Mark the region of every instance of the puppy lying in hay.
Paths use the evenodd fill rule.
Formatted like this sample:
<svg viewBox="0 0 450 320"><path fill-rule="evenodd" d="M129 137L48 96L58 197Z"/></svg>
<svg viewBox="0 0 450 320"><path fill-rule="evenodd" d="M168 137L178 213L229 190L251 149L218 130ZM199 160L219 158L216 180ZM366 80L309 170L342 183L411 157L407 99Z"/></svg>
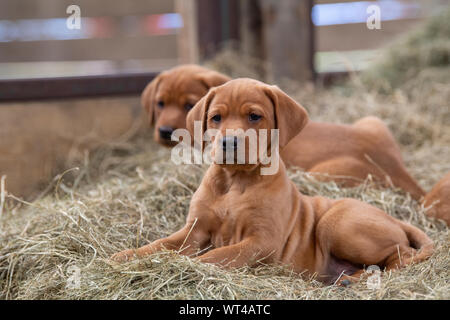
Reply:
<svg viewBox="0 0 450 320"><path fill-rule="evenodd" d="M229 136L226 129L261 130L279 129L279 145L281 149L301 131L308 121L307 111L278 88L252 79L236 79L213 89L197 103L188 116L187 123L189 131L194 132L194 121L200 121L203 133L208 129L216 129L220 138L213 139L212 156L214 160L205 175L200 186L192 198L186 224L183 228L172 235L135 250L129 249L112 255L113 260L121 262L151 254L164 248L178 250L181 254L192 255L202 252L197 258L202 262L211 263L225 267L253 266L259 263L282 263L292 266L294 272L316 274L318 279L328 284L335 283L346 285L359 278L364 271L364 266L377 265L388 270L397 268L427 259L433 253L433 243L425 233L409 224L395 219L377 208L353 199L342 199L334 200L318 196L310 197L302 195L287 175L283 161L279 157L279 170L274 174L261 176L260 171L265 166L259 157L255 165L247 161L251 151L247 143L245 147L246 162L242 164L222 164L215 155L228 156L229 149L236 149L240 136Z"/></svg>

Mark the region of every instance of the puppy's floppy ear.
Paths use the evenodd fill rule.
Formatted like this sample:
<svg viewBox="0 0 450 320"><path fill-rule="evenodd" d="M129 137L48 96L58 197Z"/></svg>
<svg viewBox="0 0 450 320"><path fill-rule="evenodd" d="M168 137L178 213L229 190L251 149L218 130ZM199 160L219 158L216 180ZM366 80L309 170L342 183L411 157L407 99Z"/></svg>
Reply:
<svg viewBox="0 0 450 320"><path fill-rule="evenodd" d="M187 128L193 137L194 131L194 121L201 121L201 131L203 135L206 131L207 121L207 113L211 102L215 95L215 89L211 89L206 95L201 98L189 112L187 116L186 123Z"/></svg>
<svg viewBox="0 0 450 320"><path fill-rule="evenodd" d="M200 81L208 90L213 87L219 86L231 80L231 78L221 73L211 70L207 70L207 71L199 73L200 74L196 75L196 79Z"/></svg>
<svg viewBox="0 0 450 320"><path fill-rule="evenodd" d="M308 113L304 108L276 86L272 86L266 85L263 89L266 95L268 96L272 103L274 108L275 122L275 128L279 130L279 146L282 148L303 129L309 120Z"/></svg>
<svg viewBox="0 0 450 320"><path fill-rule="evenodd" d="M153 125L155 120L155 114L156 96L157 89L160 83L162 78L162 74L160 74L148 84L144 90L141 95L141 104L143 108L146 112L149 125Z"/></svg>
<svg viewBox="0 0 450 320"><path fill-rule="evenodd" d="M207 115L210 104L215 95L215 89L211 89L205 96L201 98L189 112L187 116L186 122L186 126L190 133L192 138L194 138L194 125L195 121L201 121L201 129L202 137L198 137L203 140L203 135L207 129Z"/></svg>

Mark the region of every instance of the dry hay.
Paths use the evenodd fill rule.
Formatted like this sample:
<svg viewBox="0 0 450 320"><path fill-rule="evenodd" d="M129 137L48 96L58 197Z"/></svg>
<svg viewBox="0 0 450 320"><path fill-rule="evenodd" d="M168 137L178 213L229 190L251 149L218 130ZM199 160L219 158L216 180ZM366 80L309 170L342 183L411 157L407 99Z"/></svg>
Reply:
<svg viewBox="0 0 450 320"><path fill-rule="evenodd" d="M303 194L328 196L332 198L351 197L363 200L384 210L394 217L410 222L426 232L436 243L435 253L428 261L396 271L382 274L381 289L369 290L364 281L347 288L324 286L313 279L305 279L281 266L265 266L228 271L178 255L174 252L162 252L141 260L121 265L111 265L108 260L111 254L126 248L141 246L155 239L169 235L183 225L190 199L200 182L205 167L193 165L177 166L169 161L170 151L154 144L149 135L138 135L132 140L109 145L90 155L80 167L56 178L48 192L32 203L27 203L8 193L0 204L0 297L8 299L277 299L450 299L450 241L449 229L440 221L425 218L424 209L400 191L377 188L370 180L356 188L341 188L334 183L317 182L314 177L296 170L288 172ZM354 76L348 83L329 89L323 89L287 82L280 85L306 107L314 120L349 123L365 115L377 115L386 121L401 145L407 167L420 184L427 190L450 169L450 99L448 59L445 66L422 64L412 79L380 86L360 76ZM225 65L229 72L239 74L240 65L222 55L211 63L219 70ZM80 282L77 288L70 287L70 268L74 266L80 269ZM448 49L450 37L447 32L446 44L438 42Z"/></svg>

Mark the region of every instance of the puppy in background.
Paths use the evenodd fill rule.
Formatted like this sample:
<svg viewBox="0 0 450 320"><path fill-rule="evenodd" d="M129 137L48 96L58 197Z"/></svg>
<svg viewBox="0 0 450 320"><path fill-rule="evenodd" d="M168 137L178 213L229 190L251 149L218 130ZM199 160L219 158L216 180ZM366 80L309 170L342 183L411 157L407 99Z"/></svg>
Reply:
<svg viewBox="0 0 450 320"><path fill-rule="evenodd" d="M192 107L207 93L210 88L220 85L230 80L227 76L212 70L196 65L182 65L160 73L152 82L150 82L144 90L141 96L141 103L146 112L148 125L154 125L154 137L155 141L165 146L172 146L177 142L171 141L171 136L174 130L184 128L186 128L186 120L187 114Z"/></svg>
<svg viewBox="0 0 450 320"><path fill-rule="evenodd" d="M450 227L450 171L439 181L425 197L422 203L423 203L424 207L430 207L426 213L428 216L444 220Z"/></svg>
<svg viewBox="0 0 450 320"><path fill-rule="evenodd" d="M355 199L330 199L318 196L312 197L302 195L287 175L283 161L277 156L279 170L271 175L261 175L262 162L260 157L257 163L234 163L213 162L192 198L185 226L167 238L159 239L141 248L122 251L111 257L116 261L124 261L154 253L164 248L175 250L182 254L197 256L200 261L226 267L256 266L259 262L288 264L295 272L316 274L322 282L347 284L352 280L358 280L365 267L376 265L387 270L394 269L427 259L433 253L433 243L427 235L416 227L396 219L379 209ZM194 121L201 123L203 133L211 129L221 133L212 142L212 153L233 152L229 158L233 157L243 136L235 135L229 136L230 129L235 131L253 129L258 134L278 129L279 145L281 151L308 124L308 118L306 110L278 88L252 79L237 79L212 89L195 106L188 114L187 127L193 133ZM272 144L266 151L272 152Z"/></svg>

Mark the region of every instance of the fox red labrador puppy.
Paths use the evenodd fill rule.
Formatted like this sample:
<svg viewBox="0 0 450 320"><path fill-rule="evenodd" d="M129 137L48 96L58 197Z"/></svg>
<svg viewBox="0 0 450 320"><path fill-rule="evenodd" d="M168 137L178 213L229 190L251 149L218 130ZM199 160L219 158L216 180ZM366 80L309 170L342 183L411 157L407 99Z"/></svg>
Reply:
<svg viewBox="0 0 450 320"><path fill-rule="evenodd" d="M335 180L346 186L352 186L358 184L370 174L377 180L385 183L385 185L398 187L410 193L414 199L419 200L425 193L408 173L404 165L400 150L393 137L382 121L375 117L366 117L351 125L342 125L329 123L309 122L301 132L283 150L281 155L287 166L295 166L310 172L327 174L318 178ZM174 129L186 127L186 118L188 111L211 88L225 83L231 79L226 76L205 68L193 65L183 65L164 72L148 85L142 95L142 103L147 112L149 123L155 122L155 140L164 145L175 145L170 136Z"/></svg>
<svg viewBox="0 0 450 320"><path fill-rule="evenodd" d="M422 204L426 207L431 207L426 211L427 215L444 220L450 227L450 171L439 181L425 197Z"/></svg>
<svg viewBox="0 0 450 320"><path fill-rule="evenodd" d="M136 256L141 257L165 248L175 250L187 255L197 255L200 261L227 267L253 266L258 263L281 263L289 265L297 272L316 274L320 280L328 283L359 278L364 271L364 266L377 265L387 270L400 267L427 259L433 253L433 244L429 237L416 227L393 218L381 210L365 203L352 199L330 199L318 196L312 197L302 195L288 177L282 160L278 157L279 164L278 171L271 175L261 175L261 170L270 164L263 164L260 157L256 163L222 163L216 155L235 156L236 141L242 141L242 136L229 134L226 129L254 129L259 135L262 129L279 129L279 148L284 149L292 139L298 139L300 131L307 125L308 119L306 110L278 88L252 79L236 79L213 89L194 106L187 118L188 130L193 131L194 121L199 121L203 131L214 129L220 134L212 140L211 158L215 159L207 171L198 189L192 197L186 224L182 229L167 237L140 248L121 251L111 258L117 261L126 261ZM273 146L272 140L266 151L270 154ZM250 149L245 144L246 160Z"/></svg>
<svg viewBox="0 0 450 320"><path fill-rule="evenodd" d="M163 145L172 146L175 142L171 140L171 136L174 130L181 128L186 128L186 116L190 109L207 93L210 88L227 82L230 78L222 74L212 70L195 65L182 65L163 72L147 85L141 96L141 103L146 112L148 123L155 126L154 137L155 141Z"/></svg>

